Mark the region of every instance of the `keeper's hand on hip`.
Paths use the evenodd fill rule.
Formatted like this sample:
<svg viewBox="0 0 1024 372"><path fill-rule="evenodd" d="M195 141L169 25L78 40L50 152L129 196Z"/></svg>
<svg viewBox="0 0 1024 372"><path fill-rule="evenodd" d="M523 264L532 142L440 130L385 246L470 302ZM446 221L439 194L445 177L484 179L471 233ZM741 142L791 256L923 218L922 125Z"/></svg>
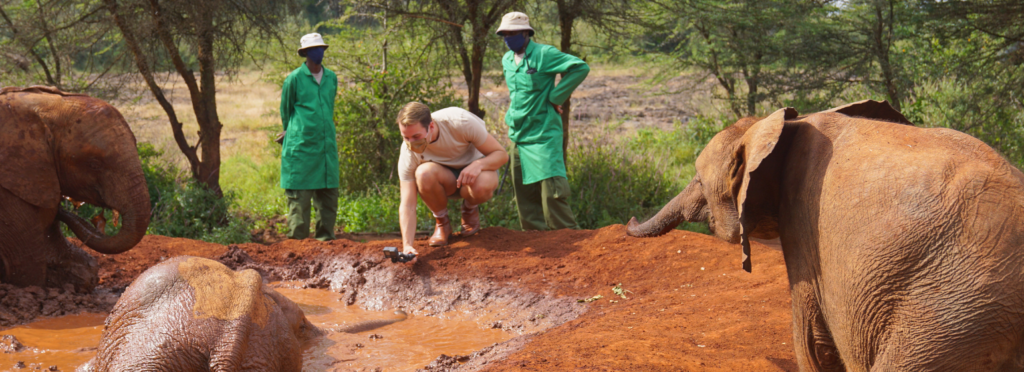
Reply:
<svg viewBox="0 0 1024 372"><path fill-rule="evenodd" d="M562 107L553 103L551 103L551 104L556 111L557 113L561 114L563 113L563 109L561 108Z"/></svg>

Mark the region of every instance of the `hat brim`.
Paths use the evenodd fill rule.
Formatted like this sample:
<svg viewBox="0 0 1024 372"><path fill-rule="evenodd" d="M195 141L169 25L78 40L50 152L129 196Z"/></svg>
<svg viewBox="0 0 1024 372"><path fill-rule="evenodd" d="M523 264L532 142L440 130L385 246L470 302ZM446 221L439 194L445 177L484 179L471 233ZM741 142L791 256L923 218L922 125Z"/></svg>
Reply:
<svg viewBox="0 0 1024 372"><path fill-rule="evenodd" d="M311 45L301 48L298 49L297 52L301 57L306 57L304 52L303 51L311 48L318 47L323 47L328 50L329 46L326 44L319 44L317 45Z"/></svg>
<svg viewBox="0 0 1024 372"><path fill-rule="evenodd" d="M516 26L511 26L509 27L503 28L499 28L496 32L495 34L500 36L502 31L503 32L511 32L527 30L530 31L530 36L532 37L535 33L534 29L531 28L533 27L526 26L514 27Z"/></svg>

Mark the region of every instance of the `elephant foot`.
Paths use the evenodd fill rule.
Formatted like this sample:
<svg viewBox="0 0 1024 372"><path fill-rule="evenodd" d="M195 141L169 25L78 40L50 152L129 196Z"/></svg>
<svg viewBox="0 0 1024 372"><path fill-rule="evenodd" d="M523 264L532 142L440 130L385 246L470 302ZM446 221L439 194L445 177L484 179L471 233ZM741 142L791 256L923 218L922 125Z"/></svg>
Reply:
<svg viewBox="0 0 1024 372"><path fill-rule="evenodd" d="M0 259L0 266L2 266L2 276L0 276L0 281L20 287L36 286L43 287L46 282L46 264L30 258L23 257L17 260L13 260L9 258L4 258Z"/></svg>
<svg viewBox="0 0 1024 372"><path fill-rule="evenodd" d="M76 291L86 293L90 292L98 285L98 270L99 266L95 258L88 254L78 247L65 241L57 255L56 259L48 264L46 270L46 286L61 288L68 284L73 285Z"/></svg>

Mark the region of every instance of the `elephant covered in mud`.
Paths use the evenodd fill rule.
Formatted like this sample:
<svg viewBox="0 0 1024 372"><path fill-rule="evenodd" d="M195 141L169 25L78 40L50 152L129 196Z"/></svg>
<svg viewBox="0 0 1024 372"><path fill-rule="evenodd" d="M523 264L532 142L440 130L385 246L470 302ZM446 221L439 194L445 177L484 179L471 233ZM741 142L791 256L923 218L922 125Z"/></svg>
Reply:
<svg viewBox="0 0 1024 372"><path fill-rule="evenodd" d="M885 102L864 101L801 117L792 109L779 110L764 119L744 118L717 134L698 157L695 176L686 188L650 220L640 225L634 217L626 228L631 236L661 235L683 221L707 221L715 236L743 247L743 268L750 271L749 238L780 239L790 284L796 357L801 371L1024 371L1024 175L983 142L955 130L916 128Z"/></svg>
<svg viewBox="0 0 1024 372"><path fill-rule="evenodd" d="M129 371L302 371L302 343L324 334L321 330L309 322L298 305L265 285L260 274L253 270L233 271L219 262L203 258L180 256L165 261L148 269L130 285L115 306L107 320L95 358L79 368L79 372Z"/></svg>
<svg viewBox="0 0 1024 372"><path fill-rule="evenodd" d="M149 196L136 146L136 140L127 123L115 108L101 100L44 87L6 88L0 90L0 217L0 281L21 286L59 286L69 283L82 290L91 290L98 282L98 267L94 258L64 240L57 221L64 221L84 244L100 253L115 254L131 249L141 240L149 224L151 209ZM116 235L108 236L77 216L59 207L62 196L120 212L124 225Z"/></svg>

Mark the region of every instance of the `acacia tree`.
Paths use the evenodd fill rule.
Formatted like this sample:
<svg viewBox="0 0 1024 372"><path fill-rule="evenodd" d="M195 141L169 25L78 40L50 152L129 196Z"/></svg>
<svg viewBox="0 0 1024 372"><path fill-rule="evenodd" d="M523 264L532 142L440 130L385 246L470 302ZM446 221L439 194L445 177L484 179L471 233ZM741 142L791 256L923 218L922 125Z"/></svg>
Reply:
<svg viewBox="0 0 1024 372"><path fill-rule="evenodd" d="M724 99L733 115L738 117L758 115L758 105L766 102L779 103L786 94L799 95L820 90L837 81L849 81L849 71L834 68L843 57L828 49L837 45L828 41L835 38L839 28L825 15L836 12L825 3L809 0L792 1L776 0L758 1L754 0L652 0L654 22L660 22L650 37L660 50L665 50L675 59L669 70L674 73L687 68L695 68L712 77L724 94L716 93L716 97Z"/></svg>
<svg viewBox="0 0 1024 372"><path fill-rule="evenodd" d="M638 22L640 17L633 16L632 2L627 0L552 0L556 5L560 39L559 49L564 53L571 54L581 58L581 53L573 49L574 43L574 29L578 21L582 20L611 34L623 34L629 23ZM562 106L563 138L563 155L567 154L569 139L571 112L571 94Z"/></svg>
<svg viewBox="0 0 1024 372"><path fill-rule="evenodd" d="M123 55L114 48L116 30L105 20L102 3L96 0L39 0L19 2L0 1L0 57L0 71L4 71L3 83L8 84L27 84L41 81L60 90L80 92L102 87L104 92L114 91L111 87L116 86L122 79L109 79L108 72L117 65Z"/></svg>
<svg viewBox="0 0 1024 372"><path fill-rule="evenodd" d="M408 1L368 0L360 4L387 10L390 17L408 17L432 23L431 30L436 30L436 36L441 37L457 58L468 88L466 105L469 111L483 118L486 112L480 107L480 90L485 59L489 42L497 38L494 34L503 15L514 10L513 7L519 5L520 0L434 0Z"/></svg>
<svg viewBox="0 0 1024 372"><path fill-rule="evenodd" d="M910 90L913 84L906 75L906 71L897 54L897 44L907 38L911 38L917 33L908 31L913 27L911 19L914 9L906 0L851 0L846 3L842 13L845 20L844 35L839 41L848 47L847 51L852 58L851 69L861 71L868 77L867 81L872 88L884 92L890 104L899 112L903 105L910 97Z"/></svg>
<svg viewBox="0 0 1024 372"><path fill-rule="evenodd" d="M193 178L219 194L220 153L221 124L217 113L216 90L216 73L238 63L247 53L248 41L256 35L268 40L275 35L275 26L288 14L295 11L294 3L265 0L242 0L228 1L206 0L103 0L107 11L120 31L125 44L134 59L135 65L156 100L168 116L175 142L188 161ZM189 144L183 129L183 125L160 85L155 81L154 73L171 67L185 82L199 129L197 142ZM198 81L193 70L196 66L199 70Z"/></svg>

